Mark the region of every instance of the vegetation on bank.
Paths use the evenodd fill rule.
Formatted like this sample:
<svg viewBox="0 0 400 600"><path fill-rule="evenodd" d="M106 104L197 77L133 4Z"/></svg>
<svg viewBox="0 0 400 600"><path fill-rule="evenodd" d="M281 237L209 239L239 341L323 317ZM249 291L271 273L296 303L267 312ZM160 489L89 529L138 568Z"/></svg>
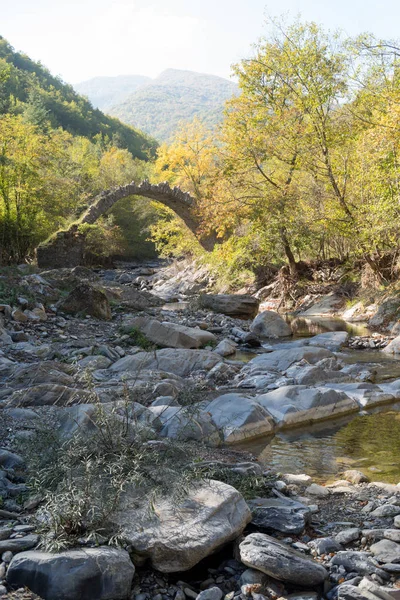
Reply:
<svg viewBox="0 0 400 600"><path fill-rule="evenodd" d="M25 70L4 59L0 75L9 89L0 123L0 232L3 263L23 260L44 237L77 218L94 194L113 185L147 177L155 181L166 180L190 192L197 200L197 213L203 225L197 235L214 236L219 242L212 253L204 253L195 237L169 209L144 200L140 206L132 198L118 203L110 216L88 230L94 254L132 254L134 241L149 236L160 254L171 256L192 255L207 263L228 284L238 287L250 281L258 270L287 264L288 274L295 279L302 276L301 261L322 261L333 257L354 266L367 264L377 283L386 283L397 273L398 236L400 221L398 152L400 139L399 117L400 83L396 42L382 42L367 34L353 40L326 32L313 23L295 22L289 26L275 21L268 36L258 42L251 57L234 66L240 92L227 103L222 125L212 131L199 119L181 126L170 145L162 144L154 161L145 163L102 135L87 139L55 126L47 106L26 98L22 101L10 92L15 70L25 72L33 62L23 56ZM36 76L46 93L51 86L48 72L39 70ZM138 237L141 227L146 232Z"/></svg>

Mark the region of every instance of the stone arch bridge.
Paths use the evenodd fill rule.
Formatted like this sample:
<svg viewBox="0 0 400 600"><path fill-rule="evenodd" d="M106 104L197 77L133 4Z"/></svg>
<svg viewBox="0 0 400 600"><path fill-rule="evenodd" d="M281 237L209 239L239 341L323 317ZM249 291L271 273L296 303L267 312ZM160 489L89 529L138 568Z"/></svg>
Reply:
<svg viewBox="0 0 400 600"><path fill-rule="evenodd" d="M69 229L57 233L46 242L37 248L38 265L42 268L52 268L71 267L82 265L84 261L85 237L78 230L79 225L85 223L94 224L99 217L108 213L115 203L124 198L135 195L145 197L160 202L174 211L184 222L191 231L196 233L199 228L199 221L196 216L196 201L190 194L177 187L171 188L167 182L155 184L145 181L139 184L132 182L124 186L116 187L99 194L78 222L73 224ZM199 242L208 250L212 249L213 241L209 238Z"/></svg>

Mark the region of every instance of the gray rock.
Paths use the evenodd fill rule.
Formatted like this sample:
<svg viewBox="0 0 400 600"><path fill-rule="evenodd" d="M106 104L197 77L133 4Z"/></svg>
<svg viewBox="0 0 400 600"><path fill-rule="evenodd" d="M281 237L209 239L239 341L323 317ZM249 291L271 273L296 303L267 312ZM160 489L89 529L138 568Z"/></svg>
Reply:
<svg viewBox="0 0 400 600"><path fill-rule="evenodd" d="M21 553L14 557L7 572L7 582L12 587L26 587L46 600L126 600L130 597L131 585L135 570L127 552L123 550L107 547L89 548L83 550L72 550L55 554L34 551Z"/></svg>
<svg viewBox="0 0 400 600"><path fill-rule="evenodd" d="M394 542L400 543L400 533L399 529L386 529L385 531L384 529L383 537Z"/></svg>
<svg viewBox="0 0 400 600"><path fill-rule="evenodd" d="M159 431L159 435L172 439L201 441L210 445L219 445L221 441L219 433L215 424L208 413L200 409L196 410L191 407L187 408L179 406L157 406L149 408L153 415L158 418L162 426Z"/></svg>
<svg viewBox="0 0 400 600"><path fill-rule="evenodd" d="M370 515L373 517L394 517L400 515L400 506L398 506L391 504L383 504L371 512Z"/></svg>
<svg viewBox="0 0 400 600"><path fill-rule="evenodd" d="M233 393L220 396L205 406L205 412L209 414L216 427L221 431L225 443L234 443L255 438L266 435L271 434L274 428L274 424L272 419L268 412L251 398L238 394Z"/></svg>
<svg viewBox="0 0 400 600"><path fill-rule="evenodd" d="M318 555L323 555L332 553L336 553L342 549L340 544L335 539L328 537L323 538L318 538L309 543L309 546L315 549Z"/></svg>
<svg viewBox="0 0 400 600"><path fill-rule="evenodd" d="M215 312L225 314L229 316L253 318L257 314L259 306L259 300L249 295L242 295L236 294L232 295L226 294L201 294L199 298L200 303L203 308L211 309Z"/></svg>
<svg viewBox="0 0 400 600"><path fill-rule="evenodd" d="M334 356L330 351L323 348L300 347L300 348L283 349L260 355L251 360L248 364L243 367L242 371L251 375L265 374L267 372L281 373L286 371L291 365L304 359L310 364L314 364L324 358L329 358Z"/></svg>
<svg viewBox="0 0 400 600"><path fill-rule="evenodd" d="M313 586L322 583L328 576L326 569L319 564L292 549L286 545L271 537L260 533L256 533L248 535L243 542L239 545L241 560L246 566L257 569L274 578L289 583L298 584L304 586L309 585Z"/></svg>
<svg viewBox="0 0 400 600"><path fill-rule="evenodd" d="M149 510L148 503L138 490L131 489L126 491L121 499L120 507L110 518L111 525L120 529L121 537L133 547L135 553L144 558L150 558L153 567L163 573L184 571L190 569L204 558L227 543L237 538L251 519L251 513L241 494L231 486L218 481L208 481L189 491L188 496L179 503L168 498L156 500L153 510Z"/></svg>
<svg viewBox="0 0 400 600"><path fill-rule="evenodd" d="M24 466L24 459L19 455L6 450L0 450L0 466L6 469L10 469L21 468Z"/></svg>
<svg viewBox="0 0 400 600"><path fill-rule="evenodd" d="M381 540L372 545L370 549L373 554L379 562L384 563L396 563L400 562L400 544L393 541L386 539Z"/></svg>
<svg viewBox="0 0 400 600"><path fill-rule="evenodd" d="M279 314L273 311L263 311L255 318L250 327L251 331L260 338L268 339L269 338L277 339L278 338L291 336L292 332L291 328Z"/></svg>
<svg viewBox="0 0 400 600"><path fill-rule="evenodd" d="M279 428L287 428L313 422L322 420L357 411L359 410L357 403L342 392L338 392L321 387L315 388L310 388L306 386L292 386L281 387L264 395L257 396L255 400L271 414Z"/></svg>
<svg viewBox="0 0 400 600"><path fill-rule="evenodd" d="M365 593L356 586L346 583L342 583L344 584L339 585L337 591L337 596L338 600L372 600L371 598L365 595Z"/></svg>
<svg viewBox="0 0 400 600"><path fill-rule="evenodd" d="M342 531L338 533L335 537L335 539L339 544L346 545L354 541L359 539L361 532L359 528L350 528Z"/></svg>
<svg viewBox="0 0 400 600"><path fill-rule="evenodd" d="M204 350L168 349L170 348L151 352L141 352L134 355L122 358L112 365L109 370L113 372L128 372L139 373L145 370L158 370L163 371L184 377L200 370L209 371L221 361L221 357L212 352Z"/></svg>
<svg viewBox="0 0 400 600"><path fill-rule="evenodd" d="M280 532L289 535L293 534L296 535L303 532L307 521L311 514L309 508L302 504L288 498L257 498L247 502L253 514L252 523L256 526L265 529Z"/></svg>
<svg viewBox="0 0 400 600"><path fill-rule="evenodd" d="M74 314L83 313L90 315L103 320L111 320L111 310L109 302L105 293L101 290L85 282L80 282L60 304L59 308L65 312Z"/></svg>
<svg viewBox="0 0 400 600"><path fill-rule="evenodd" d="M396 515L398 516L395 516L394 521L394 525L395 527L400 529L400 515Z"/></svg>
<svg viewBox="0 0 400 600"><path fill-rule="evenodd" d="M196 600L221 600L223 596L223 593L220 588L217 587L213 587L203 591L197 596Z"/></svg>
<svg viewBox="0 0 400 600"><path fill-rule="evenodd" d="M0 541L0 554L4 552L9 552L16 553L31 549L37 545L39 541L39 536L34 534L30 534L25 536L21 538L16 538Z"/></svg>
<svg viewBox="0 0 400 600"><path fill-rule="evenodd" d="M139 329L146 337L151 342L163 348L198 349L210 343L214 343L216 339L212 333L196 328L188 327L178 324L170 322L162 322L146 317L137 317L137 318L126 320L123 325L123 329L128 329L133 327Z"/></svg>
<svg viewBox="0 0 400 600"><path fill-rule="evenodd" d="M218 354L223 357L232 356L230 355L236 354L235 353L237 349L237 344L231 340L229 339L224 339L218 344L214 350L214 352Z"/></svg>
<svg viewBox="0 0 400 600"><path fill-rule="evenodd" d="M361 471L352 469L353 470L346 470L343 474L343 478L353 484L368 483L369 483L370 479L363 473Z"/></svg>
<svg viewBox="0 0 400 600"><path fill-rule="evenodd" d="M365 552L349 551L340 551L332 558L331 563L333 565L342 566L349 572L355 572L361 575L368 575L375 574L384 579L388 579L387 574L381 569L376 561L371 558L369 553Z"/></svg>

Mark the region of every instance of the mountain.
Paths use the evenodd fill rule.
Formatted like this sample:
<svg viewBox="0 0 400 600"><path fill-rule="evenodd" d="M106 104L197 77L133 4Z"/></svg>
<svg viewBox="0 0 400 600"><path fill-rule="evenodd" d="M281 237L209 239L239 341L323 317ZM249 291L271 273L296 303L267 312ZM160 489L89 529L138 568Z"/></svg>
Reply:
<svg viewBox="0 0 400 600"><path fill-rule="evenodd" d="M207 124L214 125L221 120L225 101L237 92L238 88L235 83L217 76L182 70L168 69L152 80L139 87L124 100L106 111L125 122L142 130L161 141L169 141L181 121L191 121L196 116ZM117 82L118 78L107 78L113 81L111 88L113 94L122 92L122 87L118 89ZM92 92L88 94L89 99L95 102L95 94L100 95L101 88L93 85ZM87 87L89 82L84 82ZM82 90L81 86L76 88Z"/></svg>
<svg viewBox="0 0 400 600"><path fill-rule="evenodd" d="M75 89L78 93L88 97L93 105L93 106L105 112L112 107L125 101L139 87L151 81L149 77L138 75L119 75L121 76L111 77L102 76L93 78L75 85Z"/></svg>
<svg viewBox="0 0 400 600"><path fill-rule="evenodd" d="M157 144L153 139L129 125L122 123L117 119L105 114L93 106L87 99L76 92L71 85L65 83L58 77L53 76L40 62L35 62L26 55L15 51L12 47L4 38L0 36L0 114L25 114L29 112L31 122L40 121L50 122L51 127L56 128L60 127L74 135L86 137L92 140L100 136L112 140L114 144L122 148L127 148L133 156L142 159L148 158L148 153L153 152Z"/></svg>

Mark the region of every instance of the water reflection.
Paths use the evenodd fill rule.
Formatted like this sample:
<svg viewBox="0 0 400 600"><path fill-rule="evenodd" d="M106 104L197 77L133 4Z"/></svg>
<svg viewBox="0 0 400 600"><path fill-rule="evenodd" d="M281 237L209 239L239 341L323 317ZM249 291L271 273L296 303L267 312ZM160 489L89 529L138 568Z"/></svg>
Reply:
<svg viewBox="0 0 400 600"><path fill-rule="evenodd" d="M400 483L400 403L390 407L387 412L376 412L369 414L345 419L332 425L323 424L304 430L275 436L265 448L253 448L262 463L276 471L309 474L317 480L324 481L336 478L341 471L350 468L360 468L373 480L379 480L394 483Z"/></svg>
<svg viewBox="0 0 400 600"><path fill-rule="evenodd" d="M297 317L289 314L285 316L286 321L290 324L295 337L308 337L322 333L337 331L346 331L353 336L366 336L370 333L366 325L361 323L358 324L350 323L339 318L319 317Z"/></svg>

